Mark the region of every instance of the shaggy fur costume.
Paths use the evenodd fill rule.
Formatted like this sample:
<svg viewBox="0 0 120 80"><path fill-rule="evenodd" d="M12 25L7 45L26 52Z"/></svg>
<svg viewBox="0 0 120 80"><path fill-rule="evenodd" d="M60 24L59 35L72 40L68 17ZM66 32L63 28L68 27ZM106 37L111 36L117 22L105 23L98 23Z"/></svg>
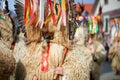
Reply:
<svg viewBox="0 0 120 80"><path fill-rule="evenodd" d="M119 45L116 41L111 47L109 53L109 58L112 59L112 67L113 71L116 71L114 72L119 71L120 71L120 43Z"/></svg>
<svg viewBox="0 0 120 80"><path fill-rule="evenodd" d="M1 15L2 19L0 19L0 80L9 80L11 74L12 75L13 74L15 67L15 60L12 54L12 51L10 50L11 44L13 40L12 33L13 29L12 31L12 26L11 21L8 15L9 14L3 14L1 11L0 13L0 17Z"/></svg>
<svg viewBox="0 0 120 80"><path fill-rule="evenodd" d="M18 55L22 55L20 59L19 58L16 70L17 74L16 72L16 80L32 80L33 76L36 75L38 79L39 80L51 80L53 79L53 75L54 71L58 66L61 61L63 54L63 49L64 47L62 45L54 43L50 43L49 61L49 68L47 72L42 72L40 67L41 65L42 49L42 43L36 45L36 43L32 43L28 46L25 46L23 41L22 45L19 41L19 43L15 44L20 46L16 46L15 50L14 54L15 52L15 56L17 59ZM62 66L64 70L64 76L68 77L67 78L67 80L89 80L89 69L88 64L86 58L82 54L79 48L80 47L74 47L73 50L68 52L65 60L63 65ZM29 48L30 46L34 46L35 44L36 50L35 48L34 52L30 52ZM62 76L61 77L60 75L59 80L61 80Z"/></svg>

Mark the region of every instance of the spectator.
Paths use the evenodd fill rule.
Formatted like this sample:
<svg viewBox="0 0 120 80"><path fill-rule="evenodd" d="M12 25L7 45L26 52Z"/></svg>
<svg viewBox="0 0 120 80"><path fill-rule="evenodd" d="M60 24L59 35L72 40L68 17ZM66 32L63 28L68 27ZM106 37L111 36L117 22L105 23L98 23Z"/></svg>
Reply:
<svg viewBox="0 0 120 80"><path fill-rule="evenodd" d="M106 61L109 61L108 56L109 51L109 47L107 43L105 44L106 56Z"/></svg>

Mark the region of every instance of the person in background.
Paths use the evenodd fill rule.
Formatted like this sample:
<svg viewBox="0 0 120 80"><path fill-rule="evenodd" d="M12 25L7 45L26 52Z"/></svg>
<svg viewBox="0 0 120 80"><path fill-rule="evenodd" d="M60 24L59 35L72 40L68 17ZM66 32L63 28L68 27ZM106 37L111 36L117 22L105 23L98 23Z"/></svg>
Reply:
<svg viewBox="0 0 120 80"><path fill-rule="evenodd" d="M100 80L100 66L101 64L105 59L106 52L103 45L101 44L99 39L95 36L92 34L89 35L88 43L88 47L92 55L93 59L92 68L91 69L90 80Z"/></svg>
<svg viewBox="0 0 120 80"><path fill-rule="evenodd" d="M108 55L109 51L109 47L107 43L105 44L106 56L106 61L109 61Z"/></svg>
<svg viewBox="0 0 120 80"><path fill-rule="evenodd" d="M115 38L113 43L111 47L110 48L108 57L110 58L108 59L112 59L112 65L111 63L112 69L112 70L116 72L117 76L120 72L120 39L116 38L118 39Z"/></svg>

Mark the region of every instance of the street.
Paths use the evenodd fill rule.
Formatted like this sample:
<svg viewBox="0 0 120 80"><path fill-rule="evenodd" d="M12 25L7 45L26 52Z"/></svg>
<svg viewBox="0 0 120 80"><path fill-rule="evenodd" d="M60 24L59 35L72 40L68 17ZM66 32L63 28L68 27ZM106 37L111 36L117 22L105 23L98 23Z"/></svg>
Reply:
<svg viewBox="0 0 120 80"><path fill-rule="evenodd" d="M101 73L100 80L120 80L120 74L118 75L116 75L116 73L112 71L111 66L111 62L110 61L108 62L103 62L101 66Z"/></svg>

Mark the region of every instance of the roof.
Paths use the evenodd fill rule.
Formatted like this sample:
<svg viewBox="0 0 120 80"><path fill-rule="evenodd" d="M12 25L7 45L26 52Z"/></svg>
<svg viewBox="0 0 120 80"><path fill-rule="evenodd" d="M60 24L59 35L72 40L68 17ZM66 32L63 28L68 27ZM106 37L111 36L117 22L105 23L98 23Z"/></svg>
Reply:
<svg viewBox="0 0 120 80"><path fill-rule="evenodd" d="M95 4L84 4L85 6L85 11L87 11L91 16L92 12L93 6Z"/></svg>
<svg viewBox="0 0 120 80"><path fill-rule="evenodd" d="M90 3L86 3L84 4L80 4L80 5L84 6L84 10L90 14L91 16L93 7L94 4ZM76 3L78 4L80 3Z"/></svg>

